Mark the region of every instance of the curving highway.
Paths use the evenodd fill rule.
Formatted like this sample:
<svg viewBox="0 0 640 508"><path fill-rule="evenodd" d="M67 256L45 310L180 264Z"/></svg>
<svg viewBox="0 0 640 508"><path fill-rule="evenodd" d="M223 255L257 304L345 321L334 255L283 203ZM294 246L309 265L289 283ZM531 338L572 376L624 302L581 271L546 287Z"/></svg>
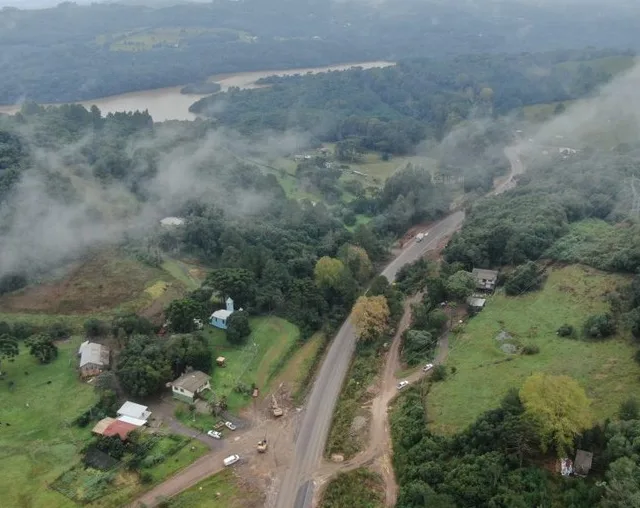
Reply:
<svg viewBox="0 0 640 508"><path fill-rule="evenodd" d="M313 486L312 476L321 461L335 406L356 345L356 338L351 320L347 319L335 337L322 364L309 397L296 441L294 456L281 484L276 502L275 508L309 508L313 497ZM413 241L381 272L389 281L393 281L401 267L420 258L429 250L435 249L440 241L457 230L463 222L465 215L463 211L456 211L432 226L428 231L428 236L420 242ZM511 171L507 178L495 186L490 195L495 195L515 187L515 176L524 172L525 167L521 160L518 147L505 148L505 154L510 161Z"/></svg>

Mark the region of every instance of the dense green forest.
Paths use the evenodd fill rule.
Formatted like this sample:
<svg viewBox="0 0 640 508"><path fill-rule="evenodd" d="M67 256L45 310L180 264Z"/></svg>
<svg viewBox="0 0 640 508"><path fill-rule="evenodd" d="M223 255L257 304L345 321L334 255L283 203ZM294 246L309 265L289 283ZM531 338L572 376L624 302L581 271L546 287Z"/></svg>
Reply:
<svg viewBox="0 0 640 508"><path fill-rule="evenodd" d="M231 127L248 134L270 129L281 131L289 129L307 132L324 141L351 143L355 140L362 149L399 154L411 152L417 143L426 138L441 138L466 119L503 116L526 105L570 100L587 95L600 85L612 79L611 73L602 70L591 63L618 52L589 50L515 55L480 55L462 56L444 61L430 60L403 61L392 67L364 70L358 69L314 75L264 78L261 82L272 86L259 90L235 90L201 99L189 109L194 112L214 118L218 124ZM475 142L491 144L491 135ZM566 62L578 63L571 67Z"/></svg>
<svg viewBox="0 0 640 508"><path fill-rule="evenodd" d="M0 69L4 77L0 89L0 103L13 103L24 99L48 102L76 101L138 90L199 82L212 74L278 68L290 68L379 59L438 58L459 54L495 52L524 52L593 46L637 49L639 45L634 19L638 17L638 5L613 5L598 17L592 16L591 7L539 5L524 3L508 3L490 8L437 1L404 0L393 4L320 0L302 3L294 0L243 0L153 7L104 3L80 6L68 1L48 10L23 10L7 7L0 12L0 44L3 54Z"/></svg>
<svg viewBox="0 0 640 508"><path fill-rule="evenodd" d="M590 428L575 440L577 447L594 451L593 474L602 475L606 481L592 482L561 477L539 466L545 463L545 455L541 453L539 437L527 417L521 398L517 391L511 391L499 408L487 412L462 433L447 437L435 435L429 432L422 399L417 390L409 393L401 399L392 416L392 432L394 451L394 465L400 488L397 504L398 508L419 508L430 505L442 508L483 506L513 508L564 506L570 508L594 507L607 508L632 506L639 493L640 457L634 444L640 435L640 425L637 402L631 400L622 405L618 419Z"/></svg>
<svg viewBox="0 0 640 508"><path fill-rule="evenodd" d="M502 196L479 201L472 206L462 231L451 240L444 253L449 262L459 261L468 267L486 267L520 264L528 260L537 260L545 256L564 261L587 263L602 269L635 273L640 265L640 250L636 225L631 221L633 196L630 181L637 174L640 148L626 144L611 150L585 149L569 157L553 154L531 161L526 174L522 176L516 189Z"/></svg>

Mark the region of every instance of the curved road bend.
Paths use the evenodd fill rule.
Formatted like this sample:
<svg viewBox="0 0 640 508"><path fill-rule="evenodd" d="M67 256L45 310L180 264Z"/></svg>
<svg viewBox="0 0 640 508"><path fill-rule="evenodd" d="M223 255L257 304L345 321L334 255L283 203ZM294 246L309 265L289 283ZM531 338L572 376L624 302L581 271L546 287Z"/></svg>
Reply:
<svg viewBox="0 0 640 508"><path fill-rule="evenodd" d="M351 320L347 319L333 340L315 381L307 403L297 439L294 457L280 487L276 503L276 508L301 508L309 505L313 489L310 479L322 457L336 402L349 367L356 343L356 338ZM435 248L442 239L455 231L464 221L464 212L458 211L441 220L429 229L429 235L421 242L412 241L407 248L384 269L382 273L388 280L393 281L401 267L422 257L427 251Z"/></svg>
<svg viewBox="0 0 640 508"><path fill-rule="evenodd" d="M335 337L314 383L296 441L296 445L293 460L287 471L279 490L275 508L309 508L313 495L313 485L312 476L322 457L335 406L355 348L356 339L351 319L347 319ZM438 222L429 230L429 235L421 242L412 241L383 271L382 275L392 282L401 267L420 258L429 250L436 248L441 239L451 234L459 228L465 218L464 211L457 211ZM517 147L507 147L504 152L510 163L511 169L509 176L488 195L496 195L506 191L515 186L514 176L525 172L525 167L521 160Z"/></svg>

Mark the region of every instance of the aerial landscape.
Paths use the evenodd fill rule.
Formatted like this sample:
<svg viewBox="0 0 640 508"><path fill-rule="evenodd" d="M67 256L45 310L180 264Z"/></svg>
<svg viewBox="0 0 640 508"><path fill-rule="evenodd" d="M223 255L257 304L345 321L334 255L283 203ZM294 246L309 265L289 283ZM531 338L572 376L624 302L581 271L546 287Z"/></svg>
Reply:
<svg viewBox="0 0 640 508"><path fill-rule="evenodd" d="M12 508L387 508L640 508L640 208L640 3L629 0L307 0L131 0L68 2L14 0L0 10L0 349L0 506Z"/></svg>

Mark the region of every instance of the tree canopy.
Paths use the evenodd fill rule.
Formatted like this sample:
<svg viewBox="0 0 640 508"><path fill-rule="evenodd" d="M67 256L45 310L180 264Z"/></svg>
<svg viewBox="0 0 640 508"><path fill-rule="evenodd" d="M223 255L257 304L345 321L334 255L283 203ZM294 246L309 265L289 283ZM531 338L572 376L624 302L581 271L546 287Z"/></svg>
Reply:
<svg viewBox="0 0 640 508"><path fill-rule="evenodd" d="M353 318L357 336L361 340L373 340L379 338L387 329L389 322L390 312L386 297L382 295L369 297L363 296L358 298L353 308Z"/></svg>
<svg viewBox="0 0 640 508"><path fill-rule="evenodd" d="M590 402L585 393L584 389L573 379L567 376L553 376L542 374L534 374L526 380L520 391L520 397L524 406L526 415L535 423L543 450L550 446L562 457L573 448L573 439L592 424L590 409Z"/></svg>

